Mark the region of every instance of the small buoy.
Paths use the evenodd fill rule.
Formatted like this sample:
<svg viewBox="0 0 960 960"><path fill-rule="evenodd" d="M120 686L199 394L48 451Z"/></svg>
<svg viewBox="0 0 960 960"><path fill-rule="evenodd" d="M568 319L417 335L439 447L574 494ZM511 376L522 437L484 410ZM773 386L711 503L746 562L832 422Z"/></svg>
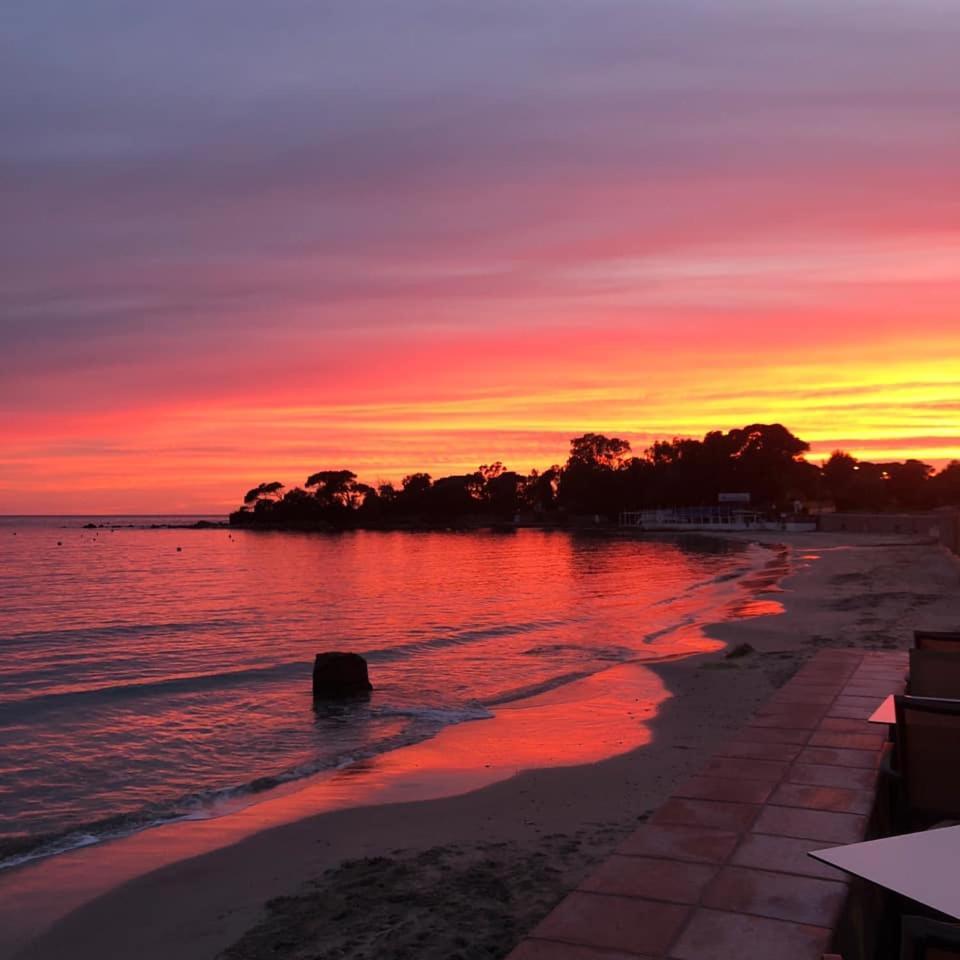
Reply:
<svg viewBox="0 0 960 960"><path fill-rule="evenodd" d="M57 541L57 545L60 546L62 545L62 541Z"/></svg>
<svg viewBox="0 0 960 960"><path fill-rule="evenodd" d="M182 550L182 548L178 546L176 549L177 549L177 552L181 552Z"/></svg>

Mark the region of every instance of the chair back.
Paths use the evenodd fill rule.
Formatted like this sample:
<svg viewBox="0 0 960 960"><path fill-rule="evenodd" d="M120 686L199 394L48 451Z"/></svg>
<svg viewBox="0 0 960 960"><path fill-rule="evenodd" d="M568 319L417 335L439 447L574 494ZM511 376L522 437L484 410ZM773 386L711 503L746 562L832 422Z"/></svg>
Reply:
<svg viewBox="0 0 960 960"><path fill-rule="evenodd" d="M960 699L960 657L955 653L944 652L939 650L914 650L909 651L909 676L907 686L907 693L912 696Z"/></svg>
<svg viewBox="0 0 960 960"><path fill-rule="evenodd" d="M956 761L960 755L960 700L898 696L894 698L896 718L898 764L911 825L930 824L945 819L960 819L960 764Z"/></svg>
<svg viewBox="0 0 960 960"><path fill-rule="evenodd" d="M960 926L924 916L903 915L901 919L901 945L900 960L955 960L960 957Z"/></svg>
<svg viewBox="0 0 960 960"><path fill-rule="evenodd" d="M960 631L941 631L915 630L914 635L914 649L960 653Z"/></svg>

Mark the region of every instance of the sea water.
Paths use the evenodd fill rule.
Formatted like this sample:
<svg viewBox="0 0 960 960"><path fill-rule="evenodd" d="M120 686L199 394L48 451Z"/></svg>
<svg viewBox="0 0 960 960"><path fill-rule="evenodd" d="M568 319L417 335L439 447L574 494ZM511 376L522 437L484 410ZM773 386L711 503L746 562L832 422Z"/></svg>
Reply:
<svg viewBox="0 0 960 960"><path fill-rule="evenodd" d="M345 767L429 738L451 724L483 722L496 709L629 661L654 661L706 650L699 625L723 618L749 598L745 583L771 556L758 546L701 538L661 540L556 531L307 534L185 528L194 518L69 518L0 519L0 866L10 866L179 818L212 816L325 770ZM367 699L315 705L310 694L313 655L328 650L352 650L367 657L375 692Z"/></svg>

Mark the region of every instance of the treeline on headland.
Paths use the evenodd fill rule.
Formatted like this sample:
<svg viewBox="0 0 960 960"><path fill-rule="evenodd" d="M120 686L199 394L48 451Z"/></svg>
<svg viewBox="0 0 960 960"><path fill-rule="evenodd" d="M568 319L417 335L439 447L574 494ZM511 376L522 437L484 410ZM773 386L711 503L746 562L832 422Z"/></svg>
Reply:
<svg viewBox="0 0 960 960"><path fill-rule="evenodd" d="M321 470L308 477L303 487L286 488L280 481L262 483L245 493L243 506L229 516L232 525L292 529L340 529L512 522L518 516L530 523L561 523L582 515L615 520L620 513L658 507L689 507L715 505L721 492L750 493L751 508L779 515L806 509L806 505L830 502L840 510L915 510L960 504L960 463L955 462L939 472L919 461L871 464L837 450L821 468L803 458L810 446L779 424L754 424L737 430L708 432L702 440L681 438L656 442L637 457L627 441L590 432L572 440L566 464L522 475L497 462L479 467L474 473L434 478L424 472L406 476L400 485L363 483L348 469Z"/></svg>

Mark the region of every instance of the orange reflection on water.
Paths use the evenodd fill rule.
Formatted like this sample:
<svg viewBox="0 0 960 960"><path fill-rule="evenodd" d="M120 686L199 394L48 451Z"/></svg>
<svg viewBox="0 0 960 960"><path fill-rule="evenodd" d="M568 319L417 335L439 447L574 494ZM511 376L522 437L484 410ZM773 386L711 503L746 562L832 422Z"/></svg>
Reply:
<svg viewBox="0 0 960 960"><path fill-rule="evenodd" d="M535 697L497 708L494 719L449 727L433 739L408 750L398 751L384 758L384 765L393 771L417 769L434 765L507 771L564 765L568 766L591 763L640 747L652 740L647 722L655 716L658 705L671 696L656 673L638 664L625 664Z"/></svg>
<svg viewBox="0 0 960 960"><path fill-rule="evenodd" d="M213 819L171 823L118 841L80 849L0 875L0 919L10 939L23 941L70 911L119 884L172 862L225 847L257 832L317 814L353 806L365 806L453 796L503 780L522 769L590 763L640 747L654 738L648 724L670 693L655 672L637 662L623 664L540 695L497 708L493 718L447 727L437 737L274 791L269 799ZM723 646L695 632L705 652Z"/></svg>
<svg viewBox="0 0 960 960"><path fill-rule="evenodd" d="M49 693L71 698L84 691L86 710L62 711L45 729L47 756L55 756L61 783L77 743L89 754L97 736L115 752L122 742L142 782L130 796L149 798L157 782L243 783L241 776L282 768L299 751L309 757L329 748L335 736L348 745L330 756L362 755L387 737L397 735L411 708L459 709L486 704L492 716L448 726L432 737L268 792L235 794L214 808L202 808L211 817L161 826L118 841L80 849L0 875L0 953L4 938L46 925L97 894L158 866L240 842L251 833L329 811L456 795L506 779L521 770L593 763L647 745L656 734L650 723L670 694L655 671L655 662L719 650L724 644L705 637L696 624L735 615L726 610L732 592L742 612L755 585L729 579L731 564L761 559L751 548L729 556L726 549L523 531L512 535L360 534L331 537L195 531L123 531L89 538L84 532L37 532L35 549L23 550L22 561L34 564L31 590L50 582L50 603L19 628L50 632L61 624L88 624L92 640L85 649L78 646L72 633L73 675L57 679ZM322 644L349 638L352 647L371 655L375 692L369 703L313 710L309 696L309 656ZM283 670L271 683L221 683L231 673ZM121 695L107 698L100 707L104 662ZM98 615L108 601L113 620L133 627L105 629ZM158 685L161 696L132 696L139 684ZM64 569L76 569L69 594ZM769 564L756 583L770 584ZM56 754L50 748L51 737L65 748ZM316 571L337 571L337 577L318 577Z"/></svg>
<svg viewBox="0 0 960 960"><path fill-rule="evenodd" d="M784 605L776 600L768 599L745 599L734 602L728 610L728 619L746 619L765 616L775 616L783 614L785 610Z"/></svg>

